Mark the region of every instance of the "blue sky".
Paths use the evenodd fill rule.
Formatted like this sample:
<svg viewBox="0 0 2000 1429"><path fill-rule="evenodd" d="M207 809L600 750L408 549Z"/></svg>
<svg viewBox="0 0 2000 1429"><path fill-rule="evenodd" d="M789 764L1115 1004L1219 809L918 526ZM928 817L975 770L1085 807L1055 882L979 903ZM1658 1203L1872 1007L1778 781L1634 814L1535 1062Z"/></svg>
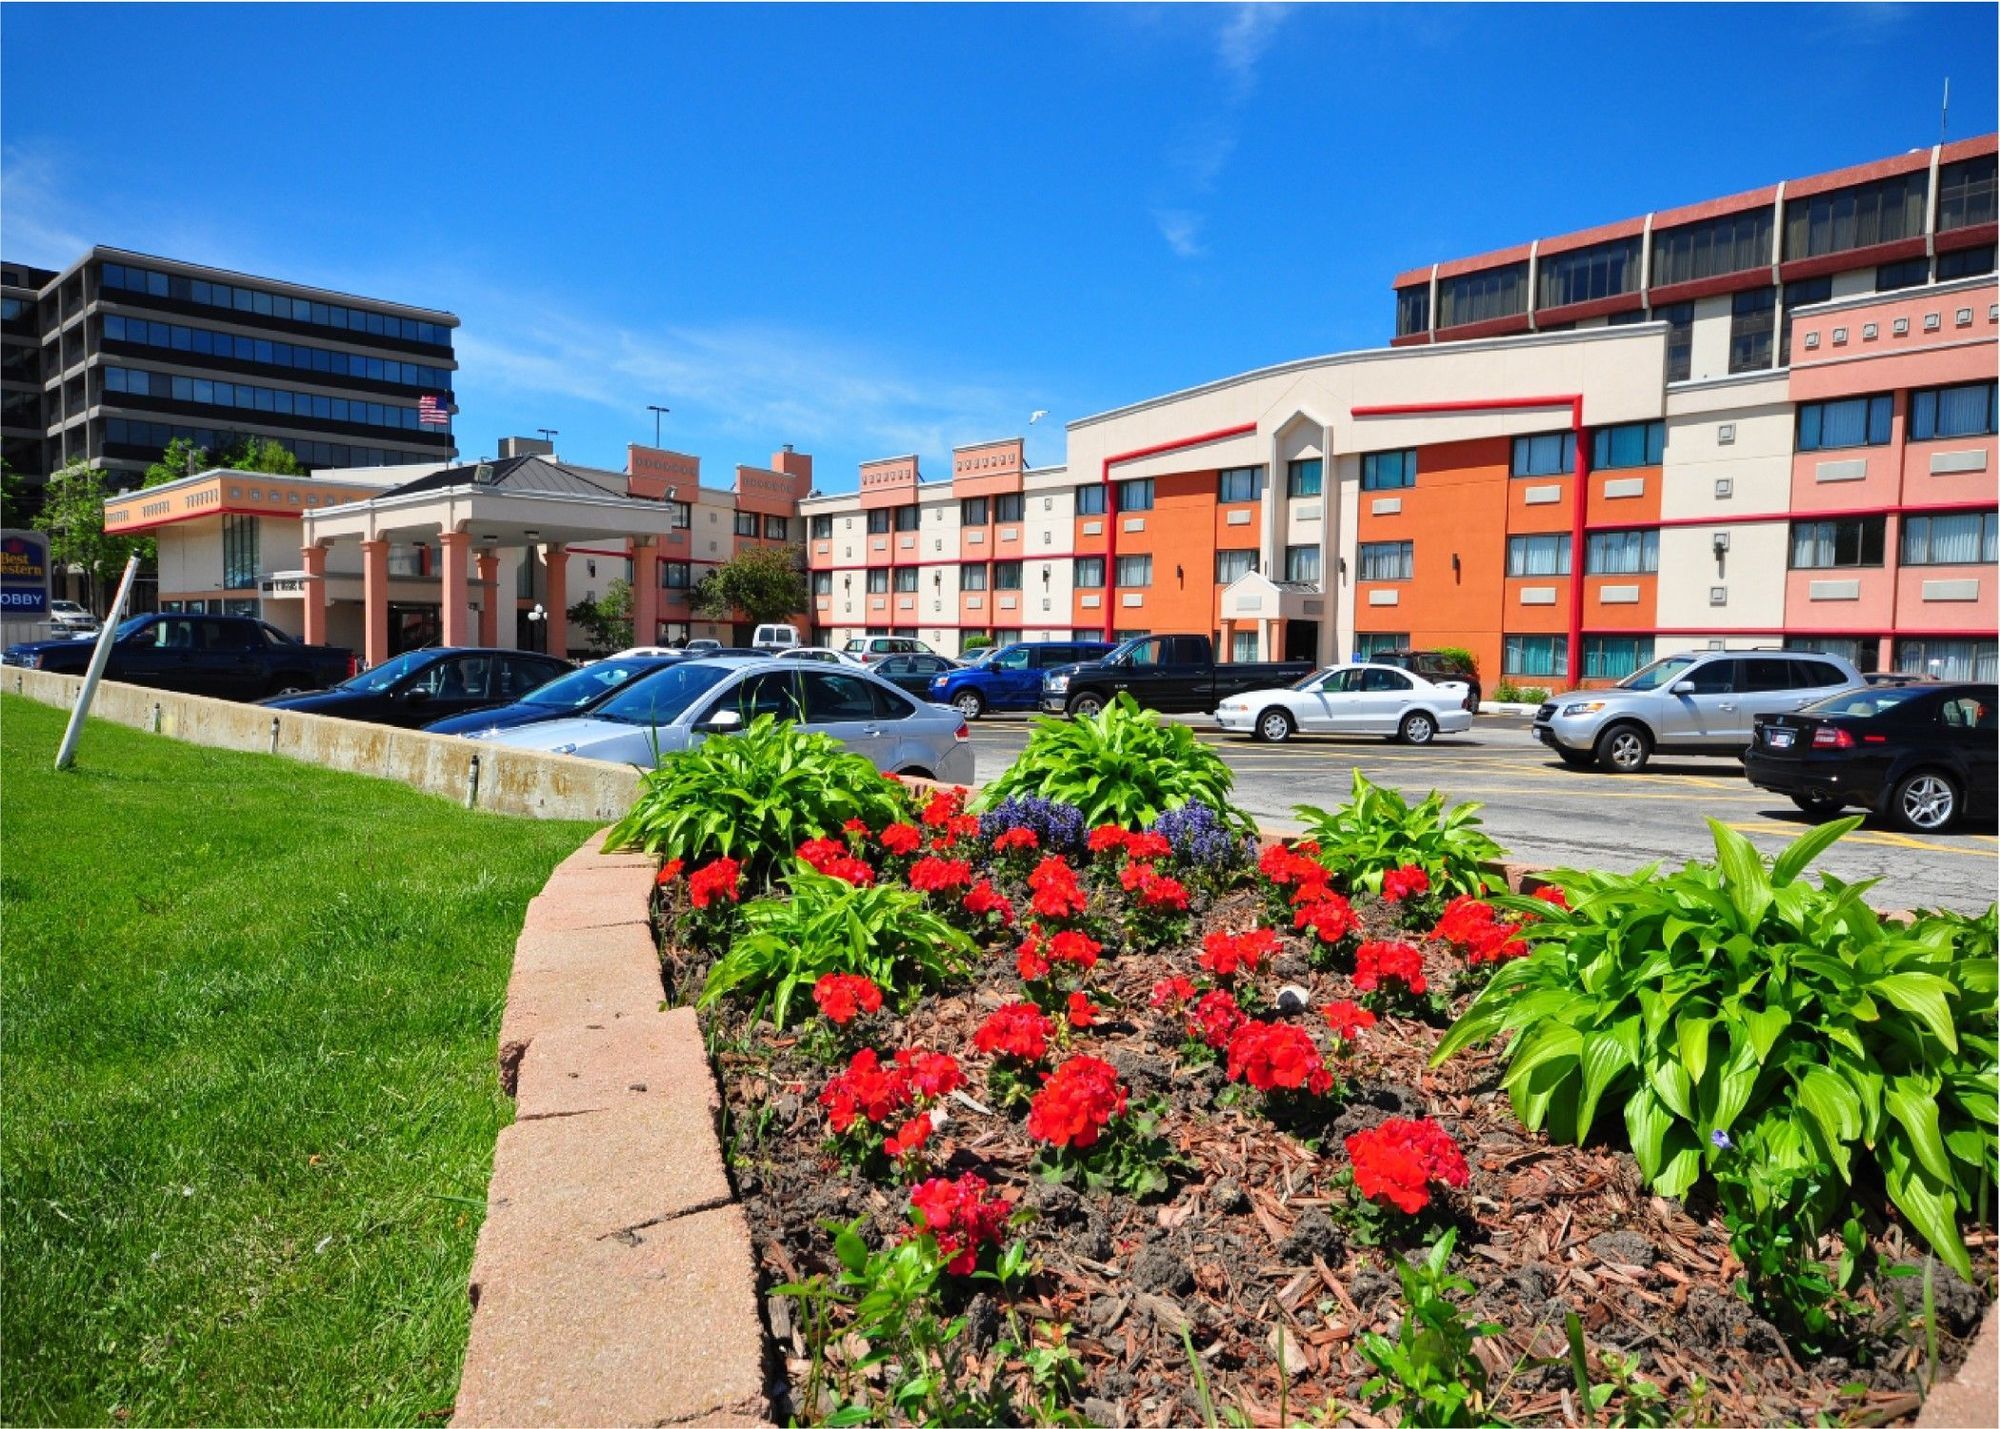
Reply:
<svg viewBox="0 0 2000 1429"><path fill-rule="evenodd" d="M0 7L0 243L11 260L61 265L95 241L438 307L461 315L458 444L468 456L492 451L497 436L554 426L565 457L616 467L629 440L651 441L650 402L670 405L664 444L700 454L710 483L788 441L815 455L821 487L851 490L858 461L914 450L942 478L951 445L1027 431L1034 462L1061 460L1063 421L1262 364L1386 342L1393 322L1389 280L1402 269L1881 156L1936 141L1940 87L1951 75L1953 137L1995 127L1995 6L864 6L8 6Z"/></svg>

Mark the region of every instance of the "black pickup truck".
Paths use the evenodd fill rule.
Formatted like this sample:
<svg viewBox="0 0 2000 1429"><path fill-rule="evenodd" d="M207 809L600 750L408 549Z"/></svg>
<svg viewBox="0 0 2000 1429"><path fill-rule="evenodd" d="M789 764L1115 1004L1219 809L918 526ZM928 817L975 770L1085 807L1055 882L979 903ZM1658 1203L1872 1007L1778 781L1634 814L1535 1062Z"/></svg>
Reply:
<svg viewBox="0 0 2000 1429"><path fill-rule="evenodd" d="M1216 663L1209 636L1173 634L1140 636L1125 641L1100 660L1061 666L1043 676L1040 705L1045 712L1094 717L1121 692L1129 693L1140 706L1165 712L1209 712L1230 695L1291 684L1317 668L1312 662L1250 663Z"/></svg>
<svg viewBox="0 0 2000 1429"><path fill-rule="evenodd" d="M324 688L348 678L356 670L352 652L343 648L304 644L262 621L242 616L166 613L134 617L119 625L105 672L106 679L171 691L244 700ZM97 641L85 639L11 645L4 653L4 664L78 675L86 672Z"/></svg>

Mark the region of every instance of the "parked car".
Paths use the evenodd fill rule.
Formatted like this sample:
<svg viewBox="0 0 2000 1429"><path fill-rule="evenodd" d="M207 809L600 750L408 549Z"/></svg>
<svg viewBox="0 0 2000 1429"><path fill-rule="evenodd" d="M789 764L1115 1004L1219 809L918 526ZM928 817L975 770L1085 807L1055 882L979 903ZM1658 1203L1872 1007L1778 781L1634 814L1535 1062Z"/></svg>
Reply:
<svg viewBox="0 0 2000 1429"><path fill-rule="evenodd" d="M1099 659L1115 648L1111 643L1099 641L1016 642L984 651L968 665L943 671L930 680L925 698L956 708L967 720L976 720L989 710L1034 710L1040 699L1043 674L1056 668Z"/></svg>
<svg viewBox="0 0 2000 1429"><path fill-rule="evenodd" d="M1825 654L1760 650L1686 652L1657 659L1608 689L1568 691L1541 705L1534 718L1534 735L1574 768L1594 763L1614 774L1639 772L1654 753L1739 755L1750 745L1756 715L1792 712L1841 690L1864 686L1860 672L1845 658Z"/></svg>
<svg viewBox="0 0 2000 1429"><path fill-rule="evenodd" d="M876 675L921 700L931 701L930 688L934 681L957 669L955 663L943 656L932 654L905 654L888 657L870 667Z"/></svg>
<svg viewBox="0 0 2000 1429"><path fill-rule="evenodd" d="M1920 673L1898 672L1869 672L1862 677L1868 686L1904 686L1934 682L1931 676Z"/></svg>
<svg viewBox="0 0 2000 1429"><path fill-rule="evenodd" d="M93 613L77 602L51 599L48 603L49 622L54 630L64 636L83 634L96 634L101 628L101 622Z"/></svg>
<svg viewBox="0 0 2000 1429"><path fill-rule="evenodd" d="M1252 690L1285 686L1315 671L1313 662L1216 663L1208 635L1175 634L1142 636L1127 640L1098 660L1060 667L1044 674L1040 702L1045 711L1081 717L1095 716L1121 692L1129 693L1141 706L1162 711L1214 711L1224 699Z"/></svg>
<svg viewBox="0 0 2000 1429"><path fill-rule="evenodd" d="M786 623L767 623L758 625L753 634L752 647L762 652L773 653L799 647L800 639L796 626Z"/></svg>
<svg viewBox="0 0 2000 1429"><path fill-rule="evenodd" d="M566 673L528 692L512 703L449 716L422 726L429 733L471 734L571 717L589 711L632 683L678 662L683 657L676 651L671 657L637 657L604 659Z"/></svg>
<svg viewBox="0 0 2000 1429"><path fill-rule="evenodd" d="M910 637L888 636L851 637L843 648L845 652L854 655L870 665L891 655L904 654L931 654L936 653L923 641Z"/></svg>
<svg viewBox="0 0 2000 1429"><path fill-rule="evenodd" d="M1461 655L1434 650L1399 649L1373 652L1366 662L1400 668L1421 676L1435 684L1455 680L1467 686L1466 709L1476 715L1482 695L1482 686L1473 663Z"/></svg>
<svg viewBox="0 0 2000 1429"><path fill-rule="evenodd" d="M435 647L407 652L359 674L328 691L263 700L264 705L277 709L336 716L366 722L414 728L478 710L511 704L574 668L566 662L547 655L510 649Z"/></svg>
<svg viewBox="0 0 2000 1429"><path fill-rule="evenodd" d="M1965 816L1992 820L1996 811L1996 687L1993 683L1928 683L1897 686L1870 686L1816 702L1796 713L1759 716L1743 764L1752 785L1783 794L1809 814L1830 818L1851 805L1883 815L1913 833L1940 833Z"/></svg>
<svg viewBox="0 0 2000 1429"><path fill-rule="evenodd" d="M246 700L279 693L319 690L354 673L353 652L341 647L303 644L275 627L246 616L164 613L132 617L118 626L105 670L107 679L178 692ZM74 674L86 672L96 643L68 638L12 645L1 658L8 664Z"/></svg>
<svg viewBox="0 0 2000 1429"><path fill-rule="evenodd" d="M866 662L841 650L815 646L800 646L779 652L779 658L802 660L822 664L868 669Z"/></svg>
<svg viewBox="0 0 2000 1429"><path fill-rule="evenodd" d="M1473 724L1463 681L1432 681L1403 669L1372 663L1328 667L1283 688L1255 690L1223 701L1214 713L1219 728L1266 742L1284 742L1296 732L1374 734L1416 745L1429 744L1440 733L1464 733Z"/></svg>
<svg viewBox="0 0 2000 1429"><path fill-rule="evenodd" d="M813 663L775 659L688 660L627 688L587 715L485 735L495 743L648 767L661 756L692 748L708 737L735 733L766 713L832 736L883 771L969 785L976 767L966 724L956 712L922 704L867 670L823 668Z"/></svg>
<svg viewBox="0 0 2000 1429"><path fill-rule="evenodd" d="M651 645L641 645L626 648L604 658L611 659L650 658L686 658L690 652L678 647Z"/></svg>
<svg viewBox="0 0 2000 1429"><path fill-rule="evenodd" d="M722 643L716 639L704 637L690 640L683 647L689 654L710 653L723 649Z"/></svg>

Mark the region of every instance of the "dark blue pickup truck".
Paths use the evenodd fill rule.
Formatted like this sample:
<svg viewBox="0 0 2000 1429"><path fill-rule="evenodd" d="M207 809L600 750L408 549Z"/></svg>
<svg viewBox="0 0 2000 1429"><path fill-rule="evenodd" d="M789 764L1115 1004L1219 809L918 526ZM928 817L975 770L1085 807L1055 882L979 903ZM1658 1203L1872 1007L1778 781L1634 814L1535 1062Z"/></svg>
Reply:
<svg viewBox="0 0 2000 1429"><path fill-rule="evenodd" d="M164 613L134 617L119 625L105 672L106 679L178 692L244 700L324 688L349 677L356 670L352 652L344 648L303 644L273 626L246 616ZM5 664L80 675L86 671L97 643L95 639L32 642L10 646L0 658Z"/></svg>

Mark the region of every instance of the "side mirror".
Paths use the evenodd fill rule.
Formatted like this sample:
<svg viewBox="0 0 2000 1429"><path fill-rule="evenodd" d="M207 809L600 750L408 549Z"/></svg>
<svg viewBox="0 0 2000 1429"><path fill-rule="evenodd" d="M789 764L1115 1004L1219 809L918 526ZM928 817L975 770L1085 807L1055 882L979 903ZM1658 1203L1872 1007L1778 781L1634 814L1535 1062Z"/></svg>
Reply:
<svg viewBox="0 0 2000 1429"><path fill-rule="evenodd" d="M697 732L705 734L728 734L737 732L743 725L743 720L739 711L731 708L724 708L716 711L698 727Z"/></svg>
<svg viewBox="0 0 2000 1429"><path fill-rule="evenodd" d="M409 703L416 704L428 701L432 696L430 689L419 686L415 686L404 691L402 698Z"/></svg>
<svg viewBox="0 0 2000 1429"><path fill-rule="evenodd" d="M1696 685L1693 681L1683 680L1673 685L1671 692L1678 695L1690 695L1696 693Z"/></svg>

